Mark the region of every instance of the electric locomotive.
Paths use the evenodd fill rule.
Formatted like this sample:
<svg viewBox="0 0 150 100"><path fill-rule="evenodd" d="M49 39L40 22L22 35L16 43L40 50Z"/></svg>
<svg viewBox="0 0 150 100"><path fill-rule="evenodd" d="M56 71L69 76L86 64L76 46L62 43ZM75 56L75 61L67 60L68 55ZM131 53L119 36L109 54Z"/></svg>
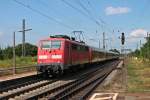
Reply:
<svg viewBox="0 0 150 100"><path fill-rule="evenodd" d="M47 76L52 76L59 75L63 74L63 72L69 69L76 69L80 67L83 65L98 62L106 60L114 59L118 58L118 54L115 53L102 50L92 47L91 47L87 45L83 42L76 41L74 38L71 38L65 35L56 35L54 36L50 36L50 37L46 39L40 40L38 48L38 62L37 71L46 75Z"/></svg>

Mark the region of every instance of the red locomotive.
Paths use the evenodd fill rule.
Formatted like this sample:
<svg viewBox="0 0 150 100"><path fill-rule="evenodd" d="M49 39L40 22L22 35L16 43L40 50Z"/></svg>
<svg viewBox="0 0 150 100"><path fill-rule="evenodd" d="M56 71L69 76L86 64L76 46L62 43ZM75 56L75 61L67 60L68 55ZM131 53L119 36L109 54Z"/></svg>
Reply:
<svg viewBox="0 0 150 100"><path fill-rule="evenodd" d="M75 39L73 38L71 38L65 35L58 35L54 36L50 36L50 38L40 40L38 50L38 64L37 71L46 75L51 75L53 76L62 74L65 70L72 69L76 69L82 65L98 62L106 60L114 59L118 58L118 54L116 53L104 51L96 48L91 47L82 42L75 41Z"/></svg>

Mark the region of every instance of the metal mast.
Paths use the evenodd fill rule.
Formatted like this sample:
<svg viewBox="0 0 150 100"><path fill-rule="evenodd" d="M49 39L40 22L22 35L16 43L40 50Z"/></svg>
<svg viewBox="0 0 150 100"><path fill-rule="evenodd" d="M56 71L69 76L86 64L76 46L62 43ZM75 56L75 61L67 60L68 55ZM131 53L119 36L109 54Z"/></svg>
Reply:
<svg viewBox="0 0 150 100"><path fill-rule="evenodd" d="M25 45L25 32L28 31L33 30L31 29L25 29L25 19L23 19L22 24L22 30L18 32L22 32L22 56L23 58L26 54Z"/></svg>

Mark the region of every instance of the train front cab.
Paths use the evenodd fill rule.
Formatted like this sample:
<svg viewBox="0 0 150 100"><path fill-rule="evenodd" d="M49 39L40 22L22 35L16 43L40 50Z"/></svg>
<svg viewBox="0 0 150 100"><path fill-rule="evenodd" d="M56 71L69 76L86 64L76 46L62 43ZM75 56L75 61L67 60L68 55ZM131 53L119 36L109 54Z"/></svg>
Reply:
<svg viewBox="0 0 150 100"><path fill-rule="evenodd" d="M61 74L63 71L64 61L63 57L64 59L64 43L63 39L58 39L48 38L50 39L42 40L40 41L38 51L38 62L37 71L40 73L42 73L50 75Z"/></svg>

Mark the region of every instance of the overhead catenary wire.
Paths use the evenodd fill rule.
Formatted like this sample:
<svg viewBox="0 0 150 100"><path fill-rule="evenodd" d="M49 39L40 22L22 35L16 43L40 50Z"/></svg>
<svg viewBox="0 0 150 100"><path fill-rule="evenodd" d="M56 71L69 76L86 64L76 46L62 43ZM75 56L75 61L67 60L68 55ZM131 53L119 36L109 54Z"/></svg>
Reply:
<svg viewBox="0 0 150 100"><path fill-rule="evenodd" d="M85 10L87 10L85 11L89 13L87 13L83 12L83 11L70 3L64 0L62 0L64 3L77 11L87 18L94 22L99 26L101 26L101 25L98 21L93 18L93 16L92 16L90 11L87 11L89 10L85 8L87 7L83 7L85 6L81 4L81 7ZM88 37L89 39L89 36L85 36ZM83 35L83 34L82 33L82 35Z"/></svg>
<svg viewBox="0 0 150 100"><path fill-rule="evenodd" d="M94 20L92 19L94 18L89 17L89 15L84 12L70 3L68 1L62 0L61 1L63 2L67 5L74 9L84 16L92 21L93 21L98 25L100 25L99 22L98 22Z"/></svg>
<svg viewBox="0 0 150 100"><path fill-rule="evenodd" d="M110 46L111 48L114 48L114 38L116 38L114 37L114 28L112 27L107 22L103 20L102 17L100 15L97 15L97 13L95 13L95 16L92 16L95 17L96 20L100 21L103 24L103 28L106 28L110 33L112 33L113 35L110 35L110 37L108 38L110 42L111 40L112 44L110 43ZM86 3L84 3L80 0L77 2L80 3L80 5L84 6L84 9L86 10L86 12L88 11L88 12L90 12L91 16L93 13L95 11L93 6L89 0L85 0L86 1ZM84 4L88 4L88 7L84 6ZM83 7L82 7L83 8ZM91 8L91 9L90 8ZM88 10L89 10L89 11Z"/></svg>
<svg viewBox="0 0 150 100"><path fill-rule="evenodd" d="M95 10L90 1L89 0L85 0L87 1L87 3L94 13ZM105 23L103 21L100 22ZM96 13L95 12L95 14L96 14Z"/></svg>
<svg viewBox="0 0 150 100"><path fill-rule="evenodd" d="M24 4L24 3L17 0L12 0L15 2L20 5L21 5L26 8L27 8L36 13L52 21L65 27L72 30L73 28L74 30L74 28L68 25L63 23L48 15L38 10L33 8L29 5Z"/></svg>
<svg viewBox="0 0 150 100"><path fill-rule="evenodd" d="M98 21L95 17L96 16L93 16L92 12L79 0L75 0L78 5L85 11L85 14L86 12L90 19L91 18L98 26L102 27L103 25L102 24L104 23L100 24L102 23ZM90 38L89 39L90 41ZM100 45L100 44L99 43L99 45Z"/></svg>
<svg viewBox="0 0 150 100"><path fill-rule="evenodd" d="M88 15L81 10L75 6L74 6L70 3L64 0L61 0L62 2L74 9L87 18L93 21L89 16L88 18ZM88 36L87 36L88 38L90 37Z"/></svg>
<svg viewBox="0 0 150 100"><path fill-rule="evenodd" d="M48 6L47 3L41 0L39 0L41 5L45 6L43 7ZM82 33L83 40L85 40L83 35ZM51 10L51 9L50 8L50 10ZM84 12L83 11L83 13L84 13ZM76 37L76 36L75 35L75 37Z"/></svg>
<svg viewBox="0 0 150 100"><path fill-rule="evenodd" d="M90 7L86 7L80 0L77 0L77 1L75 0L77 4L89 15L89 17L93 19L95 23L103 29L103 24L105 23L101 21L100 23L99 20L96 20L98 19L94 17L97 17L93 15L93 11L91 12L88 8ZM96 33L97 33L97 32L96 31Z"/></svg>
<svg viewBox="0 0 150 100"><path fill-rule="evenodd" d="M77 0L76 2L80 5L78 6L82 6L81 7L86 13L87 11L87 13L92 20L99 26L101 25L93 16L90 10L87 9L84 5L85 4L81 4L83 3Z"/></svg>
<svg viewBox="0 0 150 100"><path fill-rule="evenodd" d="M33 8L29 5L27 5L17 0L12 0L18 4L22 5L24 7L29 9L34 12L39 14L44 17L48 18L48 19L53 21L59 24L60 24L65 27L69 29L75 29L73 28L72 27L65 24L61 22L50 16L49 16L38 10Z"/></svg>
<svg viewBox="0 0 150 100"><path fill-rule="evenodd" d="M61 0L61 1L73 9L74 9L84 16L92 21L93 21L97 24L100 24L96 22L90 17L88 17L90 16L78 8L67 1L65 0ZM87 35L87 37L88 37L88 36Z"/></svg>
<svg viewBox="0 0 150 100"><path fill-rule="evenodd" d="M37 0L37 2L39 2L42 6L43 4L43 8L44 7L49 11L51 11L55 13L55 15L57 11L58 12L57 10L53 8L54 9L49 8L50 6L48 5L50 4L42 0ZM63 15L66 15L61 12L61 11L58 13L62 15L61 16L67 17Z"/></svg>
<svg viewBox="0 0 150 100"><path fill-rule="evenodd" d="M108 23L104 21L101 17L102 16L97 15L99 20L102 21L100 22L106 25ZM89 0L85 0L87 1L87 3L92 10L93 12L94 10L94 8Z"/></svg>
<svg viewBox="0 0 150 100"><path fill-rule="evenodd" d="M87 0L87 5L88 3L89 7L87 7L79 0L75 1L83 8L83 10L89 14L89 16L92 16L95 20L99 21L104 25L102 26L107 26L106 29L107 27L108 31L112 32L110 33L115 32L110 30L112 29L109 28L107 23L99 16L98 15L98 19L99 19L101 20L97 20L97 18L94 18L97 16L93 16L92 12L87 8L92 8L92 11L94 11L94 10L91 3L89 3L91 2ZM111 43L110 46L112 47ZM112 41L113 43L113 38Z"/></svg>
<svg viewBox="0 0 150 100"><path fill-rule="evenodd" d="M98 18L103 25L104 26L108 29L109 32L113 32L111 31L115 29L113 28L111 28L109 24L105 21L104 21L100 15L97 15ZM94 10L94 8L89 0L86 0L88 5L90 6L88 7L92 9L93 12ZM95 12L95 14L96 14L96 13Z"/></svg>
<svg viewBox="0 0 150 100"><path fill-rule="evenodd" d="M22 2L18 0L13 0L13 1L22 6L29 9L34 12L48 19L49 20L50 20L65 27L69 29L73 30L74 28L64 23L63 23L60 21L46 14L39 10L34 8L27 4L25 4ZM81 7L85 9L85 10L88 14L87 14L80 9L73 5L67 1L66 0L62 0L63 2L74 9L75 9L83 15L85 16L92 21L93 21L98 25L99 25L100 27L101 23L99 23L96 19L92 18L92 15L90 15L91 13L92 12L88 11L88 9L86 9L87 8L83 6L85 5L80 4L84 7Z"/></svg>
<svg viewBox="0 0 150 100"><path fill-rule="evenodd" d="M97 15L99 20L103 23L106 28L107 30L108 28L108 31L112 33L111 38L110 36L112 44L110 43L111 48L115 48L115 44L114 46L115 43L114 40L115 42L115 34L113 33L118 32L118 28L116 31L114 27L110 27L112 26L104 20L102 18L100 15ZM94 8L92 4L89 0L86 0L88 5L90 6L88 7L92 9L93 12L94 10Z"/></svg>

